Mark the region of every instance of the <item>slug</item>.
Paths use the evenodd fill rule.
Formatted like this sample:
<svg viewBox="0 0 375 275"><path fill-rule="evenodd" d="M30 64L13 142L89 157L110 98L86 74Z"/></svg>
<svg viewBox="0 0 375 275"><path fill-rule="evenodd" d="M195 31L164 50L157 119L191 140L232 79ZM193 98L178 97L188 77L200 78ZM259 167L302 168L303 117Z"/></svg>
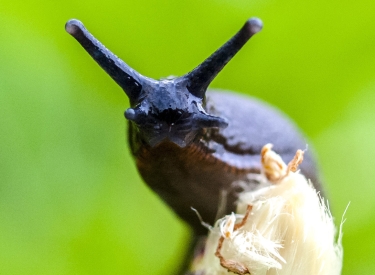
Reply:
<svg viewBox="0 0 375 275"><path fill-rule="evenodd" d="M234 36L202 63L190 72L180 77L155 80L142 75L130 67L106 48L92 35L88 32L80 21L74 19L67 22L65 28L124 91L130 101L130 108L125 111L125 118L129 121L128 134L129 145L139 172L144 181L172 208L174 212L194 230L196 236L206 235L207 231L191 207L198 211L203 221L213 224L222 198L222 191L226 192L224 205L221 214L227 214L235 210L237 198L240 187L233 183L241 180L248 181L249 186L254 189L258 188L259 183L248 179L248 174L260 174L260 152L265 144L270 143L274 145L273 150L286 161L290 161L298 149L306 147L306 140L294 124L279 111L255 98L247 97L231 92L207 90L210 83L223 68L251 37L262 29L262 22L256 18L250 18ZM315 184L316 189L321 190L319 178L314 158L309 150L305 155L305 159L300 168L302 173Z"/></svg>

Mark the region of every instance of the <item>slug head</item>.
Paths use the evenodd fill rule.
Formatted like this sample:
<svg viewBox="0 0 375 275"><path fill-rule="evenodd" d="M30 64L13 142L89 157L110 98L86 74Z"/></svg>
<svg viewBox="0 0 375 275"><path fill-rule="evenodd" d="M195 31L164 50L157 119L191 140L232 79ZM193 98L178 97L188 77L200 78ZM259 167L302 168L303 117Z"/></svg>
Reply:
<svg viewBox="0 0 375 275"><path fill-rule="evenodd" d="M125 111L125 117L136 125L142 140L146 141L151 147L156 145L164 140L168 140L182 147L184 147L192 142L195 137L202 128L225 127L228 125L225 119L207 114L202 105L203 99L195 96L188 91L186 87L186 81L177 78L169 80L161 80L156 82L150 87L145 88L134 106Z"/></svg>
<svg viewBox="0 0 375 275"><path fill-rule="evenodd" d="M225 128L228 124L226 119L207 114L204 108L205 93L209 85L215 77L229 61L242 47L252 35L261 30L262 24L259 19L254 18L248 20L238 33L234 36L200 65L186 75L172 79L153 80L138 73L107 49L94 37L88 32L80 21L74 19L67 22L65 28L85 49L100 66L111 76L124 91L129 98L131 106L125 113L126 118L134 123L139 132L140 137L151 146L155 146L164 140L168 140L182 147L189 145L202 129L213 128Z"/></svg>

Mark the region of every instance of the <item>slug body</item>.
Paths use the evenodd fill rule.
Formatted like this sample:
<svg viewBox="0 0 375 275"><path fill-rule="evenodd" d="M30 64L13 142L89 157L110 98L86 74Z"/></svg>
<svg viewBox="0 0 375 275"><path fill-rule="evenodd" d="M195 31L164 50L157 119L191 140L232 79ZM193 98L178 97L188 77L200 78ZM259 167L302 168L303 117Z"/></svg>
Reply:
<svg viewBox="0 0 375 275"><path fill-rule="evenodd" d="M144 180L163 200L169 204L179 216L193 227L197 234L205 234L206 230L190 207L196 208L204 221L213 224L217 214L222 190L226 190L226 214L230 213L236 209L237 194L242 190L233 183L240 180L246 181L249 173L260 174L260 152L264 144L272 141L275 151L282 155L284 159L291 160L297 149L306 147L306 142L292 123L281 113L269 106L255 99L226 92L208 91L206 107L208 112L217 115L224 117L228 120L228 127L224 129L214 129L200 133L189 146L181 147L169 141L165 141L153 147L146 144L137 134L135 126L130 123L130 142L136 161L138 169ZM308 151L304 162L300 167L303 174L317 184L315 164ZM256 183L249 181L249 185L253 184L254 189L258 187Z"/></svg>
<svg viewBox="0 0 375 275"><path fill-rule="evenodd" d="M254 34L261 30L262 25L259 19L249 19L240 31L205 61L189 73L179 78L155 80L142 76L114 55L89 33L79 21L71 20L66 24L66 28L99 64L123 89L129 98L131 107L124 113L129 122L129 142L138 170L146 183L174 210L176 214L190 225L198 236L207 233L191 207L195 208L200 214L205 222L213 224L219 208L220 201L226 201L221 214L227 214L235 210L237 197L240 187L234 183L240 180L249 182L249 187L258 188L257 183L248 179L248 174L260 174L260 153L263 146L268 143L274 144L274 150L287 161L292 159L297 149L306 147L306 141L295 126L283 114L266 104L255 99L226 92L206 91L211 81L247 41ZM320 189L315 163L308 151L300 171ZM226 195L221 195L224 190Z"/></svg>

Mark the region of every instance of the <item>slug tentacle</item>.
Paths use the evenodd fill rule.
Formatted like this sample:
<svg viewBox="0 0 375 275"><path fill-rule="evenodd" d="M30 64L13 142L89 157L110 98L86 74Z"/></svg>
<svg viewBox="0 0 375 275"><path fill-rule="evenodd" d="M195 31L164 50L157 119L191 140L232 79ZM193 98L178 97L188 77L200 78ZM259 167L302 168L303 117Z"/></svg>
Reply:
<svg viewBox="0 0 375 275"><path fill-rule="evenodd" d="M154 81L143 76L131 68L123 61L111 52L90 33L79 20L73 19L67 22L65 26L66 31L73 36L92 57L112 78L125 92L132 103L137 100L141 94L142 89L145 89L145 86L150 86Z"/></svg>
<svg viewBox="0 0 375 275"><path fill-rule="evenodd" d="M237 34L236 34L220 48L202 63L192 71L181 78L183 79L187 79L188 83L187 87L190 92L197 97L204 98L207 89L209 85L216 76L223 68L251 37L262 29L262 21L257 18L250 18L244 25Z"/></svg>

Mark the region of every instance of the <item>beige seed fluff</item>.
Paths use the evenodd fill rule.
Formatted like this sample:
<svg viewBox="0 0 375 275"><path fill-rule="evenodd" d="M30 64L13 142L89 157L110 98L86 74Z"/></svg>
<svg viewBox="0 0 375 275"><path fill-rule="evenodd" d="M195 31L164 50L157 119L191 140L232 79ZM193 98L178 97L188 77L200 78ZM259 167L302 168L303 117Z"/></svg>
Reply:
<svg viewBox="0 0 375 275"><path fill-rule="evenodd" d="M298 151L293 161L287 165L282 161L280 156L272 151L272 145L268 144L262 149L262 163L263 169L261 178L268 186L255 191L240 193L237 213L219 219L209 234L204 255L200 262L195 268L203 274L210 275L244 274L261 275L337 275L341 274L343 252L341 244L341 232L336 238L336 229L331 215L327 206L309 181L295 169L303 160L303 151ZM239 225L245 216L248 211L244 224ZM221 264L219 258L225 259ZM225 262L231 263L227 267ZM232 225L236 223L237 227Z"/></svg>

